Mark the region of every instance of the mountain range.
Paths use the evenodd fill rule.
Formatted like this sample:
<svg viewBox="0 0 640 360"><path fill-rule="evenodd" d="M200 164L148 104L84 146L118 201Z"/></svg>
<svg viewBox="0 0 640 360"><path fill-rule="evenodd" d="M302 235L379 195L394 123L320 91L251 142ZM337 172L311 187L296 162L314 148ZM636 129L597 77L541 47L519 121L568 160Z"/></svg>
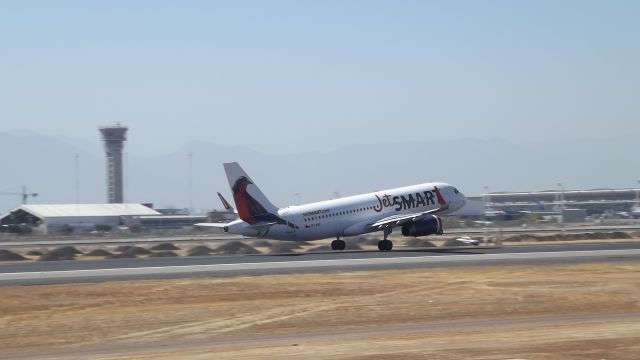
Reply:
<svg viewBox="0 0 640 360"><path fill-rule="evenodd" d="M567 189L636 187L640 178L640 166L634 146L640 134L623 134L616 138L569 138L565 140L518 144L502 138L479 139L433 140L427 133L423 142L405 142L400 139L391 140L387 143L360 143L325 151L292 149L287 154L272 154L255 151L245 146L220 146L210 142L194 141L169 152L152 156L138 156L133 153L125 152L125 198L127 202L151 202L157 207L193 208L201 210L221 207L215 194L218 190L230 199L228 184L221 163L231 161L238 161L276 205L285 206L430 181L443 181L457 185L467 196L480 195L488 187L491 192L549 190L558 189L560 183ZM0 192L20 193L23 184L29 192L38 192L38 197L29 199L30 203L88 203L106 202L105 159L99 137L92 141L14 131L0 133L0 152L2 159L0 170ZM16 195L0 195L0 214L19 205L22 198ZM190 198L189 154L192 154L192 194Z"/></svg>

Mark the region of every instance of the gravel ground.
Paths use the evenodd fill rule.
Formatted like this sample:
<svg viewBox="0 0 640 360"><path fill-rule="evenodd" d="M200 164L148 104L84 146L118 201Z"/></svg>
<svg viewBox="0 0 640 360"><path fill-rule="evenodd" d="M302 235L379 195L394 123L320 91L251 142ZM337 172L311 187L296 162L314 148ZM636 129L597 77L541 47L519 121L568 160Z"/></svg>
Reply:
<svg viewBox="0 0 640 360"><path fill-rule="evenodd" d="M544 359L637 359L640 343L640 263L590 263L577 265L467 267L307 274L110 282L87 284L0 287L0 358L25 359L271 359L275 358L334 359Z"/></svg>

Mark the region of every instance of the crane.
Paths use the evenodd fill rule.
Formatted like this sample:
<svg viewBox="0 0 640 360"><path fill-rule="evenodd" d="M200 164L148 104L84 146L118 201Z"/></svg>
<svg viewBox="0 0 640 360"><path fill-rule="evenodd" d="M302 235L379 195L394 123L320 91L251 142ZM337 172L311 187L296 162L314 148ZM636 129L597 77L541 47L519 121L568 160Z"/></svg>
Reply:
<svg viewBox="0 0 640 360"><path fill-rule="evenodd" d="M22 197L22 203L25 204L27 203L28 197L35 197L39 194L37 193L28 193L26 188L23 184L22 188L22 192L20 193L6 192L0 192L0 195L17 195Z"/></svg>

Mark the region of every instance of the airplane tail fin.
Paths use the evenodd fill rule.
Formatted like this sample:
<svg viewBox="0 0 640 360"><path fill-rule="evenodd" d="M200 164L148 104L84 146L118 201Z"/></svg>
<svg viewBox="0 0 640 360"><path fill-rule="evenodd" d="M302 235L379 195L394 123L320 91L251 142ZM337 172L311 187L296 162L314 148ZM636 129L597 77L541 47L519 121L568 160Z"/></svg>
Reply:
<svg viewBox="0 0 640 360"><path fill-rule="evenodd" d="M278 208L271 203L243 169L240 166L237 162L223 164L231 189L238 214L242 220L252 225L263 222L285 224L286 222L277 215Z"/></svg>

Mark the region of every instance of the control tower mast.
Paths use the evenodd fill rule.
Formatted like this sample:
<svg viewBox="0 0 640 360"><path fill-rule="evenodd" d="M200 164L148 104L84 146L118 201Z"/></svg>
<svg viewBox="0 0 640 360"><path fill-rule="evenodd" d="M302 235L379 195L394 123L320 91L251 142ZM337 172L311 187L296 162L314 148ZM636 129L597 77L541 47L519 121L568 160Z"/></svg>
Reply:
<svg viewBox="0 0 640 360"><path fill-rule="evenodd" d="M99 129L101 133L105 146L107 165L107 194L109 203L123 203L123 163L122 152L126 138L126 133L128 128L121 126L119 123L111 127L104 127Z"/></svg>

